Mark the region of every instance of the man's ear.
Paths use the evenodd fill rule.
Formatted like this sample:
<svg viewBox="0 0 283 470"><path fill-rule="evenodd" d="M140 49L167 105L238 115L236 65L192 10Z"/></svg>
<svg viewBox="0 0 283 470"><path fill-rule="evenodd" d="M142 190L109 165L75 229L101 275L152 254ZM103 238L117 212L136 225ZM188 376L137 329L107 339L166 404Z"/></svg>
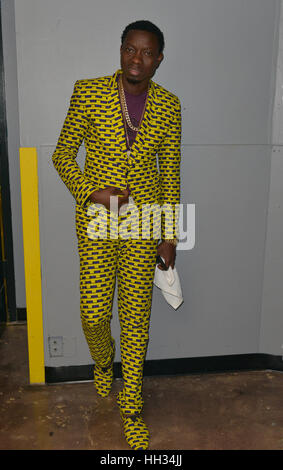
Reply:
<svg viewBox="0 0 283 470"><path fill-rule="evenodd" d="M163 53L160 53L158 59L157 58L158 62L157 69L163 60L164 58L164 57Z"/></svg>

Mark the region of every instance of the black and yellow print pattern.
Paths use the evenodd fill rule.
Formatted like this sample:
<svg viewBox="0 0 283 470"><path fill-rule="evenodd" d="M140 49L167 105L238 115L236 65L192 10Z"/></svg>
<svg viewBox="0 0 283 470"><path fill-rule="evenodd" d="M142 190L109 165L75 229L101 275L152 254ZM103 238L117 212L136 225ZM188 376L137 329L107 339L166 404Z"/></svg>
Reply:
<svg viewBox="0 0 283 470"><path fill-rule="evenodd" d="M144 204L169 204L173 206L180 202L180 169L181 121L181 107L179 98L151 80L146 108L140 129L132 146L130 156L127 155L126 140L117 84L117 75L123 72L118 69L114 75L93 79L78 80L75 85L67 115L52 157L52 161L60 176L76 200L76 227L78 237L87 237L87 228L92 219L85 210L90 195L94 190L108 186L115 186L124 190L129 185L135 204L140 207ZM82 171L76 162L77 152L84 140L86 152L84 170Z"/></svg>
<svg viewBox="0 0 283 470"><path fill-rule="evenodd" d="M165 226L162 218L160 237L153 229L154 217L144 239L141 235L142 211L143 205L169 205L173 207L180 202L180 176L181 108L179 98L151 80L147 104L141 125L128 157L123 119L120 104L116 77L123 71L117 70L114 75L100 78L78 80L75 85L67 115L52 158L53 163L61 178L76 200L76 230L80 263L80 309L83 330L94 362L94 382L98 393L103 397L109 394L113 380L113 364L115 352L115 342L111 335L111 325L113 298L117 279L118 289L118 311L121 330L120 340L123 386L117 400L123 419L125 436L130 446L136 449L148 447L148 431L141 417L133 419L128 415L139 414L143 407L142 385L143 381L143 368L148 344L153 282L156 263L156 252L159 238L165 238ZM129 186L134 203L139 210L138 234L137 238L127 237L127 231L132 228L123 224L128 215L117 216L118 237L110 237L109 219L110 211L106 210L100 218L108 236L98 239L94 222L95 210L89 200L91 192L107 186L114 186L123 190ZM78 150L83 142L86 150L85 166L82 172L76 161ZM174 217L168 239L177 235L177 222Z"/></svg>
<svg viewBox="0 0 283 470"><path fill-rule="evenodd" d="M148 448L149 442L149 431L144 421L142 416L139 414L133 415L125 414L120 410L120 413L123 423L125 437L129 445L135 450L144 450ZM121 394L119 392L117 399L118 404L121 410Z"/></svg>
<svg viewBox="0 0 283 470"><path fill-rule="evenodd" d="M110 327L113 299L117 275L118 301L118 312L121 331L120 338L121 360L124 386L121 398L121 408L124 413L130 413L141 412L143 405L142 390L143 368L148 343L152 296L153 280L156 262L157 240L124 240L120 238L116 240L86 240L80 238L78 248L80 259L80 274L81 320L92 358L100 368L105 368L113 360L112 353L112 344L113 340ZM108 371L107 382L102 393L107 394L108 385L112 380L112 374Z"/></svg>
<svg viewBox="0 0 283 470"><path fill-rule="evenodd" d="M88 325L87 321L82 316L82 326L89 348L92 357L95 363L94 370L94 384L99 395L105 398L110 393L114 377L113 366L115 354L115 340L111 337L110 320L103 321L97 324Z"/></svg>

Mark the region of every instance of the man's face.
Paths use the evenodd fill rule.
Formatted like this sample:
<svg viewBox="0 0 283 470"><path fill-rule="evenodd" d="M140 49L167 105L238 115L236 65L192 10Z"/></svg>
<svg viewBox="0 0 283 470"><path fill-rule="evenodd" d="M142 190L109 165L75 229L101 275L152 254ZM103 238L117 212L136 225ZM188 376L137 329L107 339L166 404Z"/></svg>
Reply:
<svg viewBox="0 0 283 470"><path fill-rule="evenodd" d="M136 83L147 82L152 77L163 58L163 54L159 52L159 44L158 39L155 34L146 31L132 30L128 32L120 49L121 57L121 68L125 77L129 83Z"/></svg>

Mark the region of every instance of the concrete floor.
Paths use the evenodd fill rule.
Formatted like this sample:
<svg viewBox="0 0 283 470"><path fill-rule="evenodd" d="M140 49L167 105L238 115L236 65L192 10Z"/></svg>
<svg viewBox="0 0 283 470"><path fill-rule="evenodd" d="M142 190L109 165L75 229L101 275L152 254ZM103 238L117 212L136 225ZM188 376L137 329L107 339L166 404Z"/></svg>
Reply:
<svg viewBox="0 0 283 470"><path fill-rule="evenodd" d="M268 371L239 372L162 377L144 377L144 417L151 433L150 450L247 450L251 449L260 450L283 449L283 373ZM26 325L20 324L5 327L0 338L0 449L13 450L93 449L106 450L130 450L124 438L118 409L115 399L116 394L122 387L122 381L116 378L110 396L104 399L98 396L91 382L32 386L28 384L27 338Z"/></svg>

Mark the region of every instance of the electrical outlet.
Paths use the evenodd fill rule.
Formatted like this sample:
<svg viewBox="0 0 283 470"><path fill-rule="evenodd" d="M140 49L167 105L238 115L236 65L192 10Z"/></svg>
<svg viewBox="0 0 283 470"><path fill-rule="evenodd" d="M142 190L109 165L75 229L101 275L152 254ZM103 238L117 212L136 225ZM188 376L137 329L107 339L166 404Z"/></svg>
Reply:
<svg viewBox="0 0 283 470"><path fill-rule="evenodd" d="M55 337L53 336L48 338L49 352L50 357L62 357L63 355L63 338L64 337L60 336Z"/></svg>

